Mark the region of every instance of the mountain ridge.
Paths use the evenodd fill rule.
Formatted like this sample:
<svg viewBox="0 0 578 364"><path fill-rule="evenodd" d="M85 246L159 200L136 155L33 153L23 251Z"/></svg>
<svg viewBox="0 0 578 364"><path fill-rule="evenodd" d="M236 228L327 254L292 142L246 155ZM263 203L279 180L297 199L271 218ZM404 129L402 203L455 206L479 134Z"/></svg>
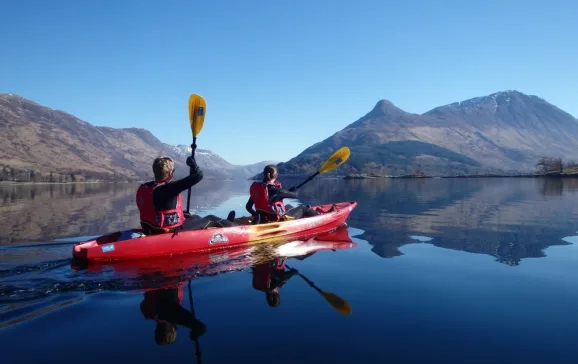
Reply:
<svg viewBox="0 0 578 364"><path fill-rule="evenodd" d="M323 140L312 145L290 160L278 164L280 173L291 175L305 175L314 172L333 151L342 146L349 146L353 154L347 164L332 174L340 175L355 173L384 174L400 175L424 172L435 175L449 175L487 173L526 172L532 170L539 157L544 156L578 158L578 120L570 114L535 95L527 95L516 90L507 90L439 106L420 114L406 112L387 99L380 99L369 112Z"/></svg>
<svg viewBox="0 0 578 364"><path fill-rule="evenodd" d="M152 178L152 162L156 156L166 155L175 161L175 177L183 177L189 172L185 162L188 153L183 153L181 148L164 143L157 138L148 130L136 127L116 128L105 126L95 126L61 110L55 110L18 95L2 93L0 99L0 180L44 182L62 182L90 180L125 181L147 180ZM264 167L264 162L243 166L237 166L229 163L212 151L204 149L197 149L196 158L208 180L245 179Z"/></svg>

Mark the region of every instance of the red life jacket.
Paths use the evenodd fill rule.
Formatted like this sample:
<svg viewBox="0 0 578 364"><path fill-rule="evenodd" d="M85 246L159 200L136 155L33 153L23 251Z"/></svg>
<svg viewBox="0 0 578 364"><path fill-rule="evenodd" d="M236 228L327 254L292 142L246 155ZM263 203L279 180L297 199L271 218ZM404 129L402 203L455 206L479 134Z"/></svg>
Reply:
<svg viewBox="0 0 578 364"><path fill-rule="evenodd" d="M271 202L270 197L268 193L268 185L272 185L278 188L283 188L280 182L276 181L275 183L267 182L255 182L251 185L250 190L250 196L254 203L256 211L261 211L267 213L265 214L275 215L278 222L286 211L283 201Z"/></svg>
<svg viewBox="0 0 578 364"><path fill-rule="evenodd" d="M145 223L157 229L163 229L167 231L182 225L185 220L184 213L182 209L182 199L180 193L177 197L177 202L174 208L166 210L159 210L155 209L153 201L153 192L155 188L166 183L167 182L158 182L153 181L140 185L136 194L136 201L140 214L140 221Z"/></svg>

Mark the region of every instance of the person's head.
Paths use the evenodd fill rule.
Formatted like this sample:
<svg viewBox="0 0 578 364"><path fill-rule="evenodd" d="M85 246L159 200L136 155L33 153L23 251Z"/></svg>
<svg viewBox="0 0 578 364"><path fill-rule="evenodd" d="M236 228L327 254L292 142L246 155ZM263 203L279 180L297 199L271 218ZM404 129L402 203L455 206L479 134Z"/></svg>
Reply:
<svg viewBox="0 0 578 364"><path fill-rule="evenodd" d="M152 167L155 179L156 182L165 181L170 181L172 178L175 170L174 163L172 159L168 157L159 157L154 160Z"/></svg>
<svg viewBox="0 0 578 364"><path fill-rule="evenodd" d="M280 294L276 291L268 291L270 292L266 292L266 300L270 307L275 307L279 306L280 302Z"/></svg>
<svg viewBox="0 0 578 364"><path fill-rule="evenodd" d="M177 333L176 327L174 324L164 321L158 321L155 330L155 342L159 345L163 345L172 344L176 341Z"/></svg>
<svg viewBox="0 0 578 364"><path fill-rule="evenodd" d="M265 182L274 182L278 176L278 171L276 166L272 164L265 166L263 173L263 178Z"/></svg>

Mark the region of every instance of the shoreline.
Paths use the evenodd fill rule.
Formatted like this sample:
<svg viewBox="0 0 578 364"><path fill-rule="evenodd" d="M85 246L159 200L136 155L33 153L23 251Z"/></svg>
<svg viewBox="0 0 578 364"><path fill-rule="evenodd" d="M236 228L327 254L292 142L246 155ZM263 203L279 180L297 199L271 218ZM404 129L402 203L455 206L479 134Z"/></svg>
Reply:
<svg viewBox="0 0 578 364"><path fill-rule="evenodd" d="M65 182L33 182L27 181L23 182L17 181L0 181L0 185L39 185L48 184L52 185L57 184L63 184L61 185L68 184L90 184L111 183L132 183L130 182L126 182L104 181L87 181Z"/></svg>
<svg viewBox="0 0 578 364"><path fill-rule="evenodd" d="M22 181L0 181L0 186L5 185L55 185L78 184L138 184L148 182L144 180L132 181L113 181L101 180L99 181L94 181L56 182L48 182L44 181L40 182ZM210 178L206 180L209 181L230 182L237 181L245 181L245 179L210 179Z"/></svg>
<svg viewBox="0 0 578 364"><path fill-rule="evenodd" d="M343 179L348 180L380 179L420 179L443 178L447 179L454 178L578 178L578 173L551 173L549 174L528 174L506 175L497 174L477 175L466 175L444 176L432 176L426 175L418 176L412 175L390 176L378 176L372 175L368 176L360 175L352 175L343 177Z"/></svg>

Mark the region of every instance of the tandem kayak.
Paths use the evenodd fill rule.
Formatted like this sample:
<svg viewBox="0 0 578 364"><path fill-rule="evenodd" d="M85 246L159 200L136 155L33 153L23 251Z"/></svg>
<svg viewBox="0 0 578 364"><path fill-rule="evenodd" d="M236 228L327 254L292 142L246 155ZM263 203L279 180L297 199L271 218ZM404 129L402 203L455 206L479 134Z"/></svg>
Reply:
<svg viewBox="0 0 578 364"><path fill-rule="evenodd" d="M323 214L316 216L279 222L255 225L241 225L232 227L172 232L158 235L146 236L142 235L142 229L134 229L127 231L120 231L98 237L92 240L80 242L73 246L73 258L79 261L89 262L108 261L137 260L156 257L177 255L193 252L202 252L253 244L281 242L309 238L333 231L344 224L352 210L358 205L355 201L313 206L311 207ZM136 237L125 239L127 233L131 233Z"/></svg>
<svg viewBox="0 0 578 364"><path fill-rule="evenodd" d="M192 278L212 276L230 272L239 271L280 258L292 258L301 260L310 255L322 251L330 251L345 250L354 248L358 245L352 241L346 227L341 227L334 231L305 240L295 240L284 243L229 247L217 251L200 253L192 253L152 258L144 260L130 260L110 262L101 261L88 264L71 262L73 270L83 270L89 273L107 272L108 279L121 279L125 282L129 281L140 288L150 288L167 287Z"/></svg>

